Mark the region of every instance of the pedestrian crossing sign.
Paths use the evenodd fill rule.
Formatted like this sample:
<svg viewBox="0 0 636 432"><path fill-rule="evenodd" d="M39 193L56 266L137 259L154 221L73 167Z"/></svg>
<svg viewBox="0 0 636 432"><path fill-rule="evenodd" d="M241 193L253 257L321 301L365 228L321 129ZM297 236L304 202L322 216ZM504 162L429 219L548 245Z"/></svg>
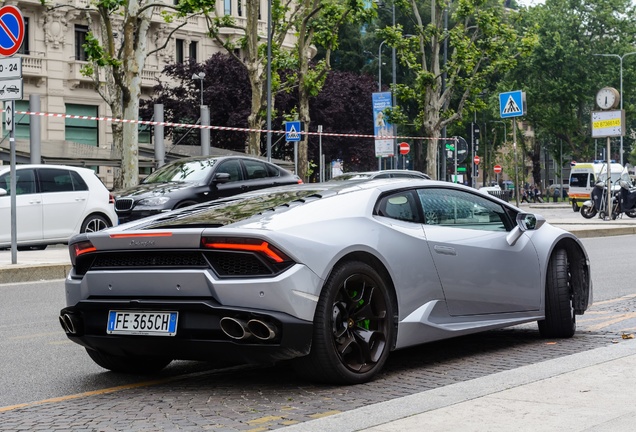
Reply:
<svg viewBox="0 0 636 432"><path fill-rule="evenodd" d="M286 141L289 142L301 142L301 121L285 121Z"/></svg>
<svg viewBox="0 0 636 432"><path fill-rule="evenodd" d="M499 94L500 108L500 118L519 117L525 115L524 108L524 95L522 91L518 90Z"/></svg>

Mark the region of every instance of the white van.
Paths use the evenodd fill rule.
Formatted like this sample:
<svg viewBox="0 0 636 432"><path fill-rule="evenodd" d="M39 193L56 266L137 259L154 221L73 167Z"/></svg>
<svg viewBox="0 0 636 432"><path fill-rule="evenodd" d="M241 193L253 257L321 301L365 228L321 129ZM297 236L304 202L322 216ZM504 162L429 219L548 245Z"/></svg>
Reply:
<svg viewBox="0 0 636 432"><path fill-rule="evenodd" d="M595 162L576 163L571 169L569 184L569 198L573 211L579 211L581 206L584 201L589 200L592 189L597 181L607 181L607 164L601 161L593 161ZM612 189L618 188L618 181L622 179L631 183L627 169L618 163L611 162L611 177Z"/></svg>

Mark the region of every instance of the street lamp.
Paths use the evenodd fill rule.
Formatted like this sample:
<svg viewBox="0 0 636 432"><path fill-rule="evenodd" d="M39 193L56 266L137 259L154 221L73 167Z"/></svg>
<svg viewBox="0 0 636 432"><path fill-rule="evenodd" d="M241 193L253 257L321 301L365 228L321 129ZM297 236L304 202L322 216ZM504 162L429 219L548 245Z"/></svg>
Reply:
<svg viewBox="0 0 636 432"><path fill-rule="evenodd" d="M197 73L199 74L195 73L192 76L193 81L194 80L200 80L200 85L201 91L200 89L201 97L201 101L200 105L203 106L203 81L206 73L202 72Z"/></svg>
<svg viewBox="0 0 636 432"><path fill-rule="evenodd" d="M504 128L504 147L506 147L507 141L507 133L506 124L504 121L498 120L494 120L496 121L489 121L492 123L499 123L503 124ZM486 147L485 151L486 155L486 164L488 167L487 149ZM515 185L516 189L518 186L519 185Z"/></svg>
<svg viewBox="0 0 636 432"><path fill-rule="evenodd" d="M266 148L267 161L271 163L272 143L272 130L271 132L272 112L271 104L272 100L272 73L271 69L272 57L272 0L268 0L267 19L267 98L267 106L266 119L267 123L266 142L267 150Z"/></svg>
<svg viewBox="0 0 636 432"><path fill-rule="evenodd" d="M378 92L381 92L381 69L382 65L381 52L382 47L386 40L385 40L380 43L378 50Z"/></svg>
<svg viewBox="0 0 636 432"><path fill-rule="evenodd" d="M620 110L623 111L623 58L631 55L635 55L636 52L631 52L622 55L614 54L593 54L594 56L611 57L617 57L620 61ZM623 166L623 134L620 137L620 162ZM606 159L609 161L611 155L607 155Z"/></svg>

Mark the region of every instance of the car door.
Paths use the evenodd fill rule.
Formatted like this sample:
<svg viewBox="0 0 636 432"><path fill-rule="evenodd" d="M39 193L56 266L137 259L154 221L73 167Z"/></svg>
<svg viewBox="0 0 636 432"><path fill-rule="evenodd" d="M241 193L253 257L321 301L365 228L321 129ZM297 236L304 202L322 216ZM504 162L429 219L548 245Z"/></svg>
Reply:
<svg viewBox="0 0 636 432"><path fill-rule="evenodd" d="M211 199L227 197L249 191L249 182L246 178L240 159L228 159L220 162L218 166L214 171L212 182L210 186L212 196ZM220 173L229 174L230 177L228 182L222 183L215 183L213 177Z"/></svg>
<svg viewBox="0 0 636 432"><path fill-rule="evenodd" d="M243 159L243 163L247 177L247 186L249 191L257 190L274 186L275 177L271 177L267 165L263 162L256 160Z"/></svg>
<svg viewBox="0 0 636 432"><path fill-rule="evenodd" d="M32 242L42 239L43 217L41 194L37 191L36 184L35 170L30 168L16 169L16 222L17 238L18 242L28 241ZM0 242L6 244L11 242L11 202L10 171L0 176L0 187L8 191L5 196L0 197L0 222Z"/></svg>
<svg viewBox="0 0 636 432"><path fill-rule="evenodd" d="M65 239L78 232L83 219L88 197L88 188L84 182L74 181L70 170L54 168L39 168L37 171L42 194L43 210L43 239ZM76 189L73 183L78 183Z"/></svg>
<svg viewBox="0 0 636 432"><path fill-rule="evenodd" d="M529 237L525 234L511 247L505 238L512 227L512 221L501 205L473 193L449 188L420 188L418 192L425 217L424 232L439 275L450 314L454 316L517 312L539 309L542 287L537 253Z"/></svg>

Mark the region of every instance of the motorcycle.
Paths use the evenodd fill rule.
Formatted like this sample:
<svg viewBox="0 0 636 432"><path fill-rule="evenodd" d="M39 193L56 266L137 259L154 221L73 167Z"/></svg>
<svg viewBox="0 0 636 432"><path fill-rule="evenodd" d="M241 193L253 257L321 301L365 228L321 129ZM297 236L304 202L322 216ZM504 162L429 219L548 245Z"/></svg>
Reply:
<svg viewBox="0 0 636 432"><path fill-rule="evenodd" d="M606 209L607 205L607 188L604 181L598 181L595 185L591 193L591 199L584 202L580 210L581 215L586 219L590 219L594 217L598 214L601 219L604 219L609 215ZM611 198L612 216L615 220L618 214L617 212L619 208L619 202L614 193Z"/></svg>
<svg viewBox="0 0 636 432"><path fill-rule="evenodd" d="M619 181L620 188L617 193L618 203L618 213L625 213L629 217L636 218L636 187L633 187L629 182L622 180Z"/></svg>
<svg viewBox="0 0 636 432"><path fill-rule="evenodd" d="M619 183L620 187L618 190L612 191L612 195L610 200L612 209L611 216L612 220L616 219L624 213L629 217L636 218L636 188L632 188L628 182L621 180ZM598 214L601 219L606 219L609 214L606 210L607 204L607 188L604 181L598 181L595 185L591 193L591 199L584 202L581 208L581 214L585 219L590 219Z"/></svg>

